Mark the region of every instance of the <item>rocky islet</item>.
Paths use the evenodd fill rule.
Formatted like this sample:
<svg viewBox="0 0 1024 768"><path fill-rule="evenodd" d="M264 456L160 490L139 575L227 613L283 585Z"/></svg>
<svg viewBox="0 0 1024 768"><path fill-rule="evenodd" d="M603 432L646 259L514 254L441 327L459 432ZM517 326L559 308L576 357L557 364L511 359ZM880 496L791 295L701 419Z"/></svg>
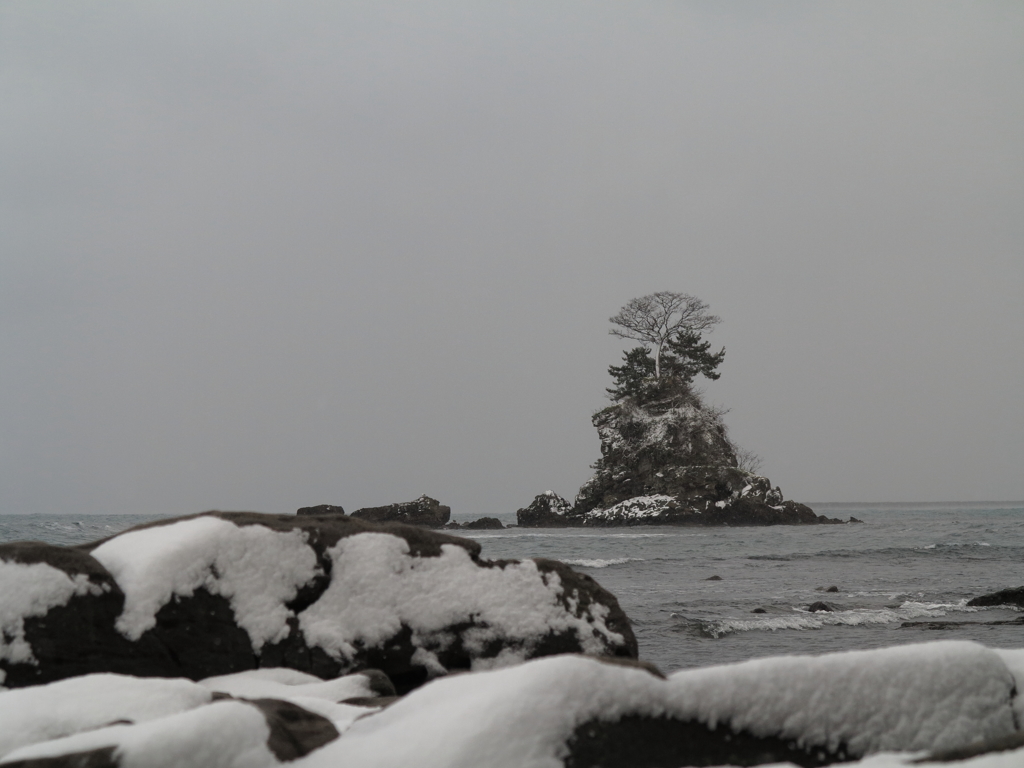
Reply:
<svg viewBox="0 0 1024 768"><path fill-rule="evenodd" d="M735 448L728 438L720 411L705 405L699 395L688 386L669 388L661 397L646 402L629 397L597 412L592 418L600 439L601 456L593 466L594 475L581 487L572 503L550 490L537 496L529 505L516 511L519 527L607 527L649 525L697 525L716 526L839 524L844 521L815 514L808 506L784 498L781 489L767 478L741 468Z"/></svg>

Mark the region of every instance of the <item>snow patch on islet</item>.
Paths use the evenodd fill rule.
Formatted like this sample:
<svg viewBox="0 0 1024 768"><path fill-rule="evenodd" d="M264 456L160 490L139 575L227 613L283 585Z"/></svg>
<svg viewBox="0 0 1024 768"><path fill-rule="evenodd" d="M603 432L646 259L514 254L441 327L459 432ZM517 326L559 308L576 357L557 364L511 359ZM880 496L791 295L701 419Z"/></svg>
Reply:
<svg viewBox="0 0 1024 768"><path fill-rule="evenodd" d="M634 497L618 503L606 509L594 509L586 513L586 520L637 520L645 518L655 517L678 505L674 497L661 494L654 495Z"/></svg>

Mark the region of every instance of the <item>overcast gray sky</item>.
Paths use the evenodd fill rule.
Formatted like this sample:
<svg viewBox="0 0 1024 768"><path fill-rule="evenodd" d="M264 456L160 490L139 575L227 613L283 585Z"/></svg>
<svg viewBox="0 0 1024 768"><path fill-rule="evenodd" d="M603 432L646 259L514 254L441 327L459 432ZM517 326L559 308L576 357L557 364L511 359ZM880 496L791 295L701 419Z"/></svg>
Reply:
<svg viewBox="0 0 1024 768"><path fill-rule="evenodd" d="M724 319L710 338L728 349L721 380L706 385L707 399L724 406L733 439L764 457L763 471L790 497L807 501L1011 500L1024 498L1024 4L1017 2L329 2L4 2L0 14L0 513L186 513L212 508L286 512L308 504L376 505L432 494L462 516L513 511L547 488L572 497L600 452L590 415L606 404L607 365L618 362L624 342L608 335L608 318L631 298L662 289L696 294Z"/></svg>

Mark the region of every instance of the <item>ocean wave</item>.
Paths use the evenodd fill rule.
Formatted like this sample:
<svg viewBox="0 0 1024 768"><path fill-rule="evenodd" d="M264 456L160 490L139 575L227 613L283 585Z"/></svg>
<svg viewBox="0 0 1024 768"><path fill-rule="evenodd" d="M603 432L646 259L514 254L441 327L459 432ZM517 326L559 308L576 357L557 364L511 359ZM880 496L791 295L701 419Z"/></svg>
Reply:
<svg viewBox="0 0 1024 768"><path fill-rule="evenodd" d="M1012 556L1024 553L1024 548L1017 545L994 545L985 541L973 542L939 542L913 547L890 547L874 549L846 549L803 552L763 554L748 555L746 559L753 561L776 561L787 562L792 561L877 558L893 559L897 558L947 556L970 559L972 554L984 552L984 558Z"/></svg>
<svg viewBox="0 0 1024 768"><path fill-rule="evenodd" d="M603 559L571 559L563 560L566 564L579 567L596 568L603 568L614 565L618 565L630 562L643 560L645 558L637 558L623 557L625 558Z"/></svg>
<svg viewBox="0 0 1024 768"><path fill-rule="evenodd" d="M977 612L978 608L967 606L965 599L956 603L926 603L914 601L906 601L896 608L853 609L843 611L811 613L801 608L793 608L794 614L753 619L698 620L701 633L708 637L717 638L736 632L793 630L817 630L829 626L865 626L891 624L915 619L944 617L950 613L965 612Z"/></svg>

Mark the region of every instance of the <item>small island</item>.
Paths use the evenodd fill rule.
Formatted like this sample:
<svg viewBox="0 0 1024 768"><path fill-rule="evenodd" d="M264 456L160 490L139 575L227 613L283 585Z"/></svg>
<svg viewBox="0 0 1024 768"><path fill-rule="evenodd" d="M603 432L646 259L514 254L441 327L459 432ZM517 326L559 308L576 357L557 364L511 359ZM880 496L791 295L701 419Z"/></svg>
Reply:
<svg viewBox="0 0 1024 768"><path fill-rule="evenodd" d="M841 524L845 522L815 514L807 505L784 499L781 489L757 473L760 458L732 443L723 420L724 410L705 403L693 380L699 375L712 380L720 378L717 369L726 356L724 347L715 353L703 335L720 322L703 301L687 293L659 292L631 300L611 319L613 335L642 342L624 353L622 365L609 366L614 385L606 390L613 404L592 415L600 440L601 457L593 464L594 474L580 489L573 504L550 490L537 496L530 505L516 512L520 527L569 527L576 526Z"/></svg>

